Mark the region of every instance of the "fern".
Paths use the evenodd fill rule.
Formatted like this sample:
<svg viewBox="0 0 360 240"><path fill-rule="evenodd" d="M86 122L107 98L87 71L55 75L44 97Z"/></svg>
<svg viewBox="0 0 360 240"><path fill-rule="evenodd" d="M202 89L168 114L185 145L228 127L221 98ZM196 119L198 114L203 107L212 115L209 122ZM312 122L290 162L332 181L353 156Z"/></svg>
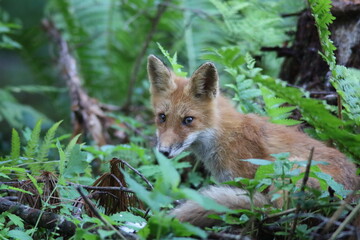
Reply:
<svg viewBox="0 0 360 240"><path fill-rule="evenodd" d="M263 114L261 105L257 103L257 99L261 96L261 92L254 83L251 77L257 73L260 69L255 67L253 63L252 63L248 54L244 56L241 49L238 47L224 47L220 49L206 49L210 51L201 58L214 61L224 65L225 67L225 71L229 73L232 77L231 83L224 85L234 91L234 96L233 100L239 103L240 111L244 113L254 112L259 114ZM242 66L246 63L249 63L245 66Z"/></svg>
<svg viewBox="0 0 360 240"><path fill-rule="evenodd" d="M54 139L57 128L58 128L62 121L58 121L60 122L55 123L47 132L44 138L44 140L39 150L37 157L37 161L42 162L46 161L49 150L51 148L52 142ZM44 169L42 170L47 170L51 169L49 166L49 164L44 164Z"/></svg>
<svg viewBox="0 0 360 240"><path fill-rule="evenodd" d="M11 158L14 162L15 161L20 157L20 138L18 133L14 128L12 131L11 152Z"/></svg>
<svg viewBox="0 0 360 240"><path fill-rule="evenodd" d="M217 0L210 0L218 9L223 16L227 32L229 32L232 39L234 39L240 43L253 53L259 53L260 47L263 46L276 46L281 44L288 39L283 29L281 29L282 19L276 12L270 11L270 4L266 4L260 1L231 1L225 2Z"/></svg>
<svg viewBox="0 0 360 240"><path fill-rule="evenodd" d="M30 159L32 159L35 155L37 151L37 147L41 144L40 143L39 139L41 130L42 120L39 120L36 124L31 133L31 136L29 140L25 149L25 155L24 153L25 158Z"/></svg>
<svg viewBox="0 0 360 240"><path fill-rule="evenodd" d="M160 44L161 43L157 43L158 46L161 52L167 59L170 63L172 68L176 75L180 76L185 77L187 76L187 72L183 72L181 69L183 68L183 66L177 63L177 55L176 51L172 58L168 51L163 48Z"/></svg>
<svg viewBox="0 0 360 240"><path fill-rule="evenodd" d="M279 124L288 125L295 125L301 123L301 121L294 120L288 118L291 114L291 112L297 107L282 107L280 106L287 103L285 99L275 97L275 94L267 88L261 87L261 91L265 106L265 110L267 114L270 118L271 122Z"/></svg>
<svg viewBox="0 0 360 240"><path fill-rule="evenodd" d="M328 64L332 74L330 81L343 101L342 104L347 112L349 117L354 120L359 126L360 122L360 80L358 71L349 69L343 66L336 65L336 58L334 52L336 48L330 38L329 24L331 24L335 18L330 11L332 2L329 0L309 0L310 7L315 20L319 35L321 45L323 50L320 54L327 63Z"/></svg>

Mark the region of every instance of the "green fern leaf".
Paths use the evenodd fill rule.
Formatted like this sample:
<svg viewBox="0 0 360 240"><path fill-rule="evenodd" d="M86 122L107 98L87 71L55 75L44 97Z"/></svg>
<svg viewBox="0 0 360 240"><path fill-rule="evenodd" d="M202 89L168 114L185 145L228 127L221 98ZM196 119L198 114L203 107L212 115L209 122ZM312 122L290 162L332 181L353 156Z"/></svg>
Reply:
<svg viewBox="0 0 360 240"><path fill-rule="evenodd" d="M175 74L179 76L186 77L187 75L187 73L182 71L183 66L177 63L177 54L176 52L172 58L169 53L169 52L164 49L160 44L161 43L157 43L158 46L163 55L167 58L170 63L173 70Z"/></svg>
<svg viewBox="0 0 360 240"><path fill-rule="evenodd" d="M58 121L60 122L55 123L47 132L44 138L44 140L39 150L39 152L37 156L37 160L40 162L43 162L47 160L47 156L53 140L54 139L57 128L58 128L62 121ZM48 167L48 164L45 164L43 170L48 170L52 168Z"/></svg>
<svg viewBox="0 0 360 240"><path fill-rule="evenodd" d="M342 104L347 112L349 117L354 120L358 124L360 124L360 82L359 77L360 75L358 71L349 69L343 66L336 65L336 60L334 52L336 48L330 38L330 32L328 26L332 23L335 18L331 13L331 0L309 0L310 6L318 29L320 41L323 52L320 54L327 63L332 73L330 81L342 99Z"/></svg>
<svg viewBox="0 0 360 240"><path fill-rule="evenodd" d="M35 155L37 151L38 146L40 145L39 140L41 130L42 120L39 120L36 124L31 133L31 135L26 147L25 148L25 152L24 156L28 159L32 159Z"/></svg>
<svg viewBox="0 0 360 240"><path fill-rule="evenodd" d="M260 90L261 90L265 106L265 109L272 122L274 123L286 125L295 125L301 123L301 121L294 120L292 119L288 119L288 118L291 114L291 112L297 107L291 106L285 107L281 107L282 104L286 103L286 100L280 98L276 98L274 93L268 89L264 87L261 87Z"/></svg>
<svg viewBox="0 0 360 240"><path fill-rule="evenodd" d="M77 135L71 139L71 140L67 146L65 150L65 153L68 158L72 150L76 144L78 140L81 135L82 134L79 134Z"/></svg>
<svg viewBox="0 0 360 240"><path fill-rule="evenodd" d="M302 122L297 120L285 118L286 119L273 119L270 121L276 124L278 124L290 126L301 124Z"/></svg>
<svg viewBox="0 0 360 240"><path fill-rule="evenodd" d="M15 162L19 159L20 155L20 138L18 132L14 129L12 129L12 134L11 151L11 159L14 163Z"/></svg>
<svg viewBox="0 0 360 240"><path fill-rule="evenodd" d="M65 184L64 178L64 174L66 167L66 163L67 165L68 158L65 153L61 146L60 142L58 140L56 144L58 150L59 156L59 184Z"/></svg>

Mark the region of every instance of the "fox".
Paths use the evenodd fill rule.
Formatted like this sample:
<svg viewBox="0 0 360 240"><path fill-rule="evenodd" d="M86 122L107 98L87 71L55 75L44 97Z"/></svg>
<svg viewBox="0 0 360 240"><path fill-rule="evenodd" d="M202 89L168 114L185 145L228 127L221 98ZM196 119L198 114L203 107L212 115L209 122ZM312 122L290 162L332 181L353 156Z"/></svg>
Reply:
<svg viewBox="0 0 360 240"><path fill-rule="evenodd" d="M257 159L274 160L271 154L290 152L291 159L308 160L310 150L314 147L313 160L328 162L327 166L319 164L320 169L331 176L336 182L341 183L347 190L353 190L357 187L358 181L355 164L348 160L345 155L336 149L327 146L323 143L308 136L297 128L271 123L264 117L253 114L243 114L237 111L229 99L220 94L218 70L212 62L206 62L196 69L190 78L179 77L172 71L155 55L148 56L147 70L150 83L151 104L155 115L157 150L169 159L173 158L186 150L193 153L215 180L220 183L232 180L238 177L253 178L257 170L257 166L242 159ZM226 186L211 186L200 190L201 194L231 209L250 209L250 199L243 189ZM187 222L200 227L206 227L217 224L217 220L206 217L214 212L203 208L193 201L187 201L171 211L171 215L183 222ZM253 197L253 205L260 207L270 203L265 193L256 193ZM314 179L310 178L308 182L309 187L319 188L319 183Z"/></svg>

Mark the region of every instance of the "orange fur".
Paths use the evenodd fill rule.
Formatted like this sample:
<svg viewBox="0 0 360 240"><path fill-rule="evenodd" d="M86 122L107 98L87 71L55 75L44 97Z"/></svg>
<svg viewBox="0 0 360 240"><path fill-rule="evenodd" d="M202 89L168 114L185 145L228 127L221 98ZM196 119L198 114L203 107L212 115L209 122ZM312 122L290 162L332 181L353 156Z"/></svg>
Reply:
<svg viewBox="0 0 360 240"><path fill-rule="evenodd" d="M256 165L239 160L253 158L273 160L270 154L285 152L290 152L292 159L306 160L312 147L315 148L313 160L324 161L330 165L319 165L322 171L330 175L338 182L344 185L346 189L354 189L357 183L356 168L354 164L347 160L345 156L335 149L326 146L322 143L309 137L295 128L269 123L265 118L252 114L245 115L238 113L228 100L219 94L218 77L215 66L208 62L199 67L190 79L181 78L174 75L159 59L151 55L148 64L148 72L151 84L152 102L156 117L158 144L158 149L169 157L173 157L185 150L191 150L203 163L212 176L220 182L230 180L236 177L253 178L257 168ZM191 219L197 218L190 214L180 214L186 211L185 206L174 210L173 214L183 221L195 222ZM244 204L226 202L225 205L232 208L244 207ZM265 203L267 198L259 195L256 200L261 204ZM192 123L184 124L185 117L192 117ZM207 213L200 208L200 212L197 216L202 216ZM166 117L165 122L160 119L161 113ZM204 190L204 195L213 189ZM233 194L234 199L238 198L237 194ZM196 225L201 225L197 219ZM221 203L220 199L213 198ZM224 192L230 192L225 188ZM200 218L205 222L204 217Z"/></svg>

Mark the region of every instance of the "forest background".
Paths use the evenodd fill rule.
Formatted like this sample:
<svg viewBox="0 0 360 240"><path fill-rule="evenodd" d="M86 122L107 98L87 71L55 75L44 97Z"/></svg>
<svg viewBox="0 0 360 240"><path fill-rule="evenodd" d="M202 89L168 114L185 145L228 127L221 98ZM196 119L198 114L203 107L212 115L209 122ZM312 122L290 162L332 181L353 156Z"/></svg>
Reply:
<svg viewBox="0 0 360 240"><path fill-rule="evenodd" d="M234 237L234 230L227 227L204 230L166 218L165 211L172 206L172 201L180 198L201 199L192 189L208 185L213 181L187 153L169 162L153 151L155 130L150 104L149 85L146 74L146 59L149 54L154 54L161 58L179 74L188 76L204 61L213 61L219 70L223 93L233 99L240 113L256 113L268 117L272 122L288 125L300 124L301 128L313 137L325 141L348 155L350 160L358 163L360 156L359 124L360 120L360 61L359 57L360 36L359 3L355 1L334 1L330 13L330 0L304 1L294 0L210 1L170 0L159 1L143 0L44 0L19 1L1 0L0 5L0 142L2 196L15 195L20 203L64 217L75 224L70 233L60 228L57 233L50 231L54 226L41 226L41 215L32 223L24 217L4 211L0 218L3 229L0 233L5 238L57 238L65 236L104 238L112 236L151 238L178 237L219 238ZM299 205L296 199L303 200L295 183L289 184L287 190L294 194L294 200L284 209L261 209L237 212L242 216L234 219L232 211L220 217L227 225L245 227L243 235L303 239L353 236L359 230L350 224L360 206L342 202L329 206L327 187L331 185L340 201L350 194L326 176L318 176L323 183L321 192L311 192L319 199L316 205L317 223L307 221L311 216L295 214L307 208ZM286 155L280 155L281 164L268 171L283 182L302 179L304 175L298 172L288 175L278 173L276 168L291 169ZM261 180L265 174L258 174L256 179L238 180L232 184L246 186L250 194L274 183ZM123 232L112 226L129 226L129 222L148 223L137 235ZM80 217L68 209L85 208L86 212ZM139 175L126 168L128 163L143 174ZM106 180L110 173L116 176L117 181ZM202 203L211 208L222 209L215 204ZM84 196L74 186L83 186ZM89 198L95 201L95 207L85 201ZM104 187L100 193L90 186ZM105 187L119 187L116 192ZM140 200L134 200L134 191ZM53 182L51 186L46 185L46 181ZM253 164L264 164L253 160ZM83 200L80 207L75 205Z"/></svg>

